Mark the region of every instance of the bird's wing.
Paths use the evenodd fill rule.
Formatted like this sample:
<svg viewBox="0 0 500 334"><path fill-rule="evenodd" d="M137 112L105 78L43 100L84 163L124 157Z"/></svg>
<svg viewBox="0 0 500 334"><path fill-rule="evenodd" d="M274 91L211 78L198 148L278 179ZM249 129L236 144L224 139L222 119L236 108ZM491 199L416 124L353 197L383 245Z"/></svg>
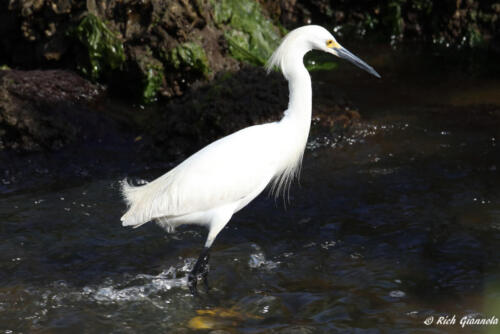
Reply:
<svg viewBox="0 0 500 334"><path fill-rule="evenodd" d="M264 125L254 126L244 129L210 144L187 159L175 168L163 176L144 186L140 200L142 208L148 212L149 219L164 216L176 216L196 212L203 211L240 200L252 193L258 188L268 183L275 174L278 157L277 145L278 135L275 123L270 123Z"/></svg>

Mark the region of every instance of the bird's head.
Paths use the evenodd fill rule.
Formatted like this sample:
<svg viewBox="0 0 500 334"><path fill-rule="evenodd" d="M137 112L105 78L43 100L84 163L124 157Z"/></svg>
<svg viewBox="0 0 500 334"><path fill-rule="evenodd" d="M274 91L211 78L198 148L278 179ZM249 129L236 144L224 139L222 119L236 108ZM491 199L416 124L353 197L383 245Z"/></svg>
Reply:
<svg viewBox="0 0 500 334"><path fill-rule="evenodd" d="M381 77L372 67L340 45L332 34L326 29L320 26L314 25L308 25L296 29L292 31L285 36L277 50L272 55L266 67L270 69L275 66L283 67L286 62L286 57L291 54L298 55L302 58L306 52L314 49L326 52L349 61L362 69L379 78Z"/></svg>

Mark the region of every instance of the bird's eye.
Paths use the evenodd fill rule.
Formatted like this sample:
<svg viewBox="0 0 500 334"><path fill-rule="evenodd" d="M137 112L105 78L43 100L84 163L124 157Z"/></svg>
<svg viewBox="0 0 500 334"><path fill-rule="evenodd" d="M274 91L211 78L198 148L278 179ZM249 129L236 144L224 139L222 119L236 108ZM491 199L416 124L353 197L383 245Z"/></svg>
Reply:
<svg viewBox="0 0 500 334"><path fill-rule="evenodd" d="M331 40L327 40L326 45L328 48L332 48L337 47L338 43L337 44L334 40L330 39Z"/></svg>

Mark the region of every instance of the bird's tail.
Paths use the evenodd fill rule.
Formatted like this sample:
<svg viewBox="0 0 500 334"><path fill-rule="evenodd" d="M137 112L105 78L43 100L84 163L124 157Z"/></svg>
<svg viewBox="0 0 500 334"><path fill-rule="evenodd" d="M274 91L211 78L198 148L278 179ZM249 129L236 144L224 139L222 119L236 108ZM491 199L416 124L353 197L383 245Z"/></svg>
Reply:
<svg viewBox="0 0 500 334"><path fill-rule="evenodd" d="M132 186L126 178L120 182L121 192L124 199L128 206L128 210L121 218L122 226L131 226L136 228L144 224L148 221L136 213L136 209L141 201L145 185L139 186Z"/></svg>

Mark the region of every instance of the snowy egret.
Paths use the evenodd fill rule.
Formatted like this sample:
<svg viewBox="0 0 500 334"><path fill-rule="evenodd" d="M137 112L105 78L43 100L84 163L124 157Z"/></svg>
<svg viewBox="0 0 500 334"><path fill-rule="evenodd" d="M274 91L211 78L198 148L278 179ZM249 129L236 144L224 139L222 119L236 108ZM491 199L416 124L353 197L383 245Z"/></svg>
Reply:
<svg viewBox="0 0 500 334"><path fill-rule="evenodd" d="M185 224L195 224L208 226L208 234L203 250L188 277L188 284L191 291L195 295L199 275L206 282L208 272L209 250L218 234L230 220L232 215L244 207L256 197L272 182L272 189L277 195L286 190L299 171L310 128L312 105L312 92L310 76L303 63L303 56L312 49L320 50L348 60L376 77L380 77L374 69L341 46L326 28L313 25L308 25L296 29L287 34L269 60L267 66L268 72L275 67L279 67L289 83L289 103L283 117L279 122L250 126L218 140L205 147L162 176L142 186L132 186L126 181L122 181L122 193L130 209L121 218L123 226L138 227L153 220L169 232L173 232L177 226Z"/></svg>

